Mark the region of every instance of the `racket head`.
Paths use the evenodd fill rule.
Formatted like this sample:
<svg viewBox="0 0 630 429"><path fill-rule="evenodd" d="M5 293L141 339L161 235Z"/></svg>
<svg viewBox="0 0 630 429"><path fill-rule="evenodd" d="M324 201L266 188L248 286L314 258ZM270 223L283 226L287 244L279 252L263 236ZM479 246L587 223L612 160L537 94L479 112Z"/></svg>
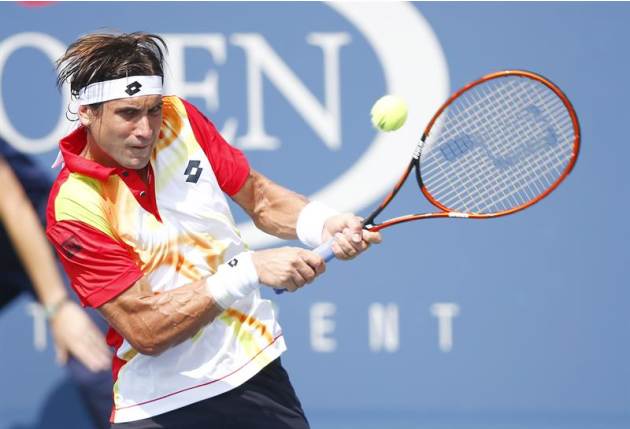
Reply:
<svg viewBox="0 0 630 429"><path fill-rule="evenodd" d="M455 92L439 109L428 124L422 136L423 143L416 163L416 176L424 196L444 213L429 215L414 215L414 219L426 217L457 216L480 218L503 216L525 209L543 199L557 187L573 169L578 156L580 144L580 129L577 115L567 96L555 85L540 75L528 71L510 70L487 75Z"/></svg>

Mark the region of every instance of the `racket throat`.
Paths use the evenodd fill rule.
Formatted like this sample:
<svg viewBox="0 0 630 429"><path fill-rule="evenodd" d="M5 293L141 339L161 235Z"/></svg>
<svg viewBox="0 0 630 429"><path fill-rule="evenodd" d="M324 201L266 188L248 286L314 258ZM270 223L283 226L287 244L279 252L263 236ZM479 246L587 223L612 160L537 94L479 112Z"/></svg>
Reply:
<svg viewBox="0 0 630 429"><path fill-rule="evenodd" d="M419 161L425 141L426 136L423 136L414 149L412 156L413 159L419 162Z"/></svg>
<svg viewBox="0 0 630 429"><path fill-rule="evenodd" d="M397 183L394 188L390 193L372 213L365 218L362 224L364 229L370 229L374 227L380 224L374 224L374 220L385 208L390 202L397 194L405 182L412 169L418 165L419 163L418 159L412 158L407 167L405 171Z"/></svg>
<svg viewBox="0 0 630 429"><path fill-rule="evenodd" d="M373 217L372 215L366 219L362 222L362 228L366 230L370 230L375 226L373 223Z"/></svg>

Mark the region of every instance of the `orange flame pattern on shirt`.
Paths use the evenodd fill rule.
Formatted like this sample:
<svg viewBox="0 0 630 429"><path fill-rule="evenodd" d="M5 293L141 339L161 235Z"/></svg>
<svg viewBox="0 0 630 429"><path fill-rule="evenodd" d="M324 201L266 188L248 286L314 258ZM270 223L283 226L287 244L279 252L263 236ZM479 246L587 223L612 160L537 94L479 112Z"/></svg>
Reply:
<svg viewBox="0 0 630 429"><path fill-rule="evenodd" d="M178 137L184 125L181 114L177 112L177 107L170 101L168 97L165 96L162 111L163 118L162 121L162 125L156 147L152 155L154 161L157 157L157 153L170 146Z"/></svg>
<svg viewBox="0 0 630 429"><path fill-rule="evenodd" d="M229 308L223 313L227 316L235 319L241 324L246 325L252 327L255 331L259 331L260 335L264 338L270 343L273 341L273 337L265 325L254 317L241 312L233 308Z"/></svg>

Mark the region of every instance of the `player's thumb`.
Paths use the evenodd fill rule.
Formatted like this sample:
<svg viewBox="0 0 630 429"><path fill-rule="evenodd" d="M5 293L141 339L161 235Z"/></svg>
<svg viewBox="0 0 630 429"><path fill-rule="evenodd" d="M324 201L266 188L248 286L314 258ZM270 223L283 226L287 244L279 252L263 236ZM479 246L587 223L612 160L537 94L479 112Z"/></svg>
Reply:
<svg viewBox="0 0 630 429"><path fill-rule="evenodd" d="M380 232L375 232L367 230L363 231L363 239L367 242L371 244L376 244L381 243L382 239Z"/></svg>

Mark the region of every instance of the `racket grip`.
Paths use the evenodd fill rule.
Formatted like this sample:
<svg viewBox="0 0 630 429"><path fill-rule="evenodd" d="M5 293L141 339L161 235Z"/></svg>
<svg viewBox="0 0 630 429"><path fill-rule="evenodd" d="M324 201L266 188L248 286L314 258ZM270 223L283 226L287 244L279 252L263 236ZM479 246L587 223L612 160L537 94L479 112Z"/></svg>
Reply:
<svg viewBox="0 0 630 429"><path fill-rule="evenodd" d="M334 258L334 254L332 248L334 241L334 237L312 250L323 258L325 262L328 262Z"/></svg>
<svg viewBox="0 0 630 429"><path fill-rule="evenodd" d="M312 250L323 258L325 262L328 262L334 258L334 253L332 248L334 241L334 237ZM279 295L287 291L287 289L274 289L274 292Z"/></svg>

